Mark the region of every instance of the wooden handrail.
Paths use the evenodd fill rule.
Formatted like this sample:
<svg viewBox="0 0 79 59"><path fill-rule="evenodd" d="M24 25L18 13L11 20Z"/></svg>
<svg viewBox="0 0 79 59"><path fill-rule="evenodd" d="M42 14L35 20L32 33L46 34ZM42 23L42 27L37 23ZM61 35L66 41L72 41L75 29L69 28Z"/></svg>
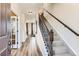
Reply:
<svg viewBox="0 0 79 59"><path fill-rule="evenodd" d="M45 9L44 9L46 12L54 18L63 25L73 33L77 36L79 36L79 34L72 29L61 21L56 17L49 12Z"/></svg>

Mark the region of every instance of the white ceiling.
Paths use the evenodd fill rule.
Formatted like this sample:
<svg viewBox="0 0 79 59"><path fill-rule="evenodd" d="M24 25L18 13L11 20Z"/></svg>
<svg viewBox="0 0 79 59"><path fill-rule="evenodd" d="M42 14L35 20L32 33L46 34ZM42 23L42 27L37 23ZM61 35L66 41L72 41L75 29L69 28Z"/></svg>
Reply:
<svg viewBox="0 0 79 59"><path fill-rule="evenodd" d="M28 22L34 22L36 19L36 11L37 13L40 9L41 7L42 9L43 4L41 3L18 3L13 5L17 5L16 9L18 6L18 8L21 12L22 13L25 15L27 23ZM28 20L28 21L27 22L27 20Z"/></svg>
<svg viewBox="0 0 79 59"><path fill-rule="evenodd" d="M41 3L19 3L17 4L21 11L21 12L25 13L30 12L37 12L35 11L39 10L39 8L40 8L44 5Z"/></svg>

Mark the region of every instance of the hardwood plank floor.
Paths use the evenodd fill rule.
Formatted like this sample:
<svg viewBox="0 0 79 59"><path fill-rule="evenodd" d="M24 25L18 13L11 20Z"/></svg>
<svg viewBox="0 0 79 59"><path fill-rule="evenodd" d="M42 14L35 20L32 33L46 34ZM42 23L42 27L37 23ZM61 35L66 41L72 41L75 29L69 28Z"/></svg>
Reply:
<svg viewBox="0 0 79 59"><path fill-rule="evenodd" d="M42 56L42 54L37 44L36 39L35 37L30 37L26 39L26 40L22 45L22 47L16 50L12 50L13 53L10 55L15 56Z"/></svg>

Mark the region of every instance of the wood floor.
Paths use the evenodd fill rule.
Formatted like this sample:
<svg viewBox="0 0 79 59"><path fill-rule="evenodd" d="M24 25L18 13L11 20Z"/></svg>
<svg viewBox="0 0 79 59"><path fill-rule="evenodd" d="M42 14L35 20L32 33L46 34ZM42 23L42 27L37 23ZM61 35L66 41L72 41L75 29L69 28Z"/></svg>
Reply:
<svg viewBox="0 0 79 59"><path fill-rule="evenodd" d="M11 54L13 56L42 56L42 54L37 44L35 37L30 37L32 38L27 38L25 42L23 43L21 48L17 49L12 49Z"/></svg>

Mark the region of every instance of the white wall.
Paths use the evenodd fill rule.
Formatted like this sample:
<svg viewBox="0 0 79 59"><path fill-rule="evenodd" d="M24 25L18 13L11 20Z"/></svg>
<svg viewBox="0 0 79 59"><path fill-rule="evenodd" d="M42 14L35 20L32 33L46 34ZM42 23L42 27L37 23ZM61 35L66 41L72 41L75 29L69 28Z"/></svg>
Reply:
<svg viewBox="0 0 79 59"><path fill-rule="evenodd" d="M33 12L31 14L27 12L25 15L26 17L26 21L24 22L28 23L28 34L31 35L31 23L33 23L33 33L36 34L36 14L37 13Z"/></svg>
<svg viewBox="0 0 79 59"><path fill-rule="evenodd" d="M46 5L44 6L47 10L51 11L49 12L51 13L56 16L56 17L62 21L66 24L77 32L79 33L79 4L77 3L73 4L75 3L69 3L71 4L65 3L61 4L63 3L53 3L51 4L44 4Z"/></svg>
<svg viewBox="0 0 79 59"><path fill-rule="evenodd" d="M20 35L21 42L24 42L25 41L27 36L26 33L26 22L25 15L23 14L21 14L20 27L21 32L20 33L21 37Z"/></svg>
<svg viewBox="0 0 79 59"><path fill-rule="evenodd" d="M18 17L18 32L19 30L18 35L18 41L19 45L18 43L18 48L20 48L23 41L25 41L26 37L26 29L25 25L26 27L25 22L25 16L21 11L18 6L18 4L14 3L12 4L11 5L11 9Z"/></svg>

